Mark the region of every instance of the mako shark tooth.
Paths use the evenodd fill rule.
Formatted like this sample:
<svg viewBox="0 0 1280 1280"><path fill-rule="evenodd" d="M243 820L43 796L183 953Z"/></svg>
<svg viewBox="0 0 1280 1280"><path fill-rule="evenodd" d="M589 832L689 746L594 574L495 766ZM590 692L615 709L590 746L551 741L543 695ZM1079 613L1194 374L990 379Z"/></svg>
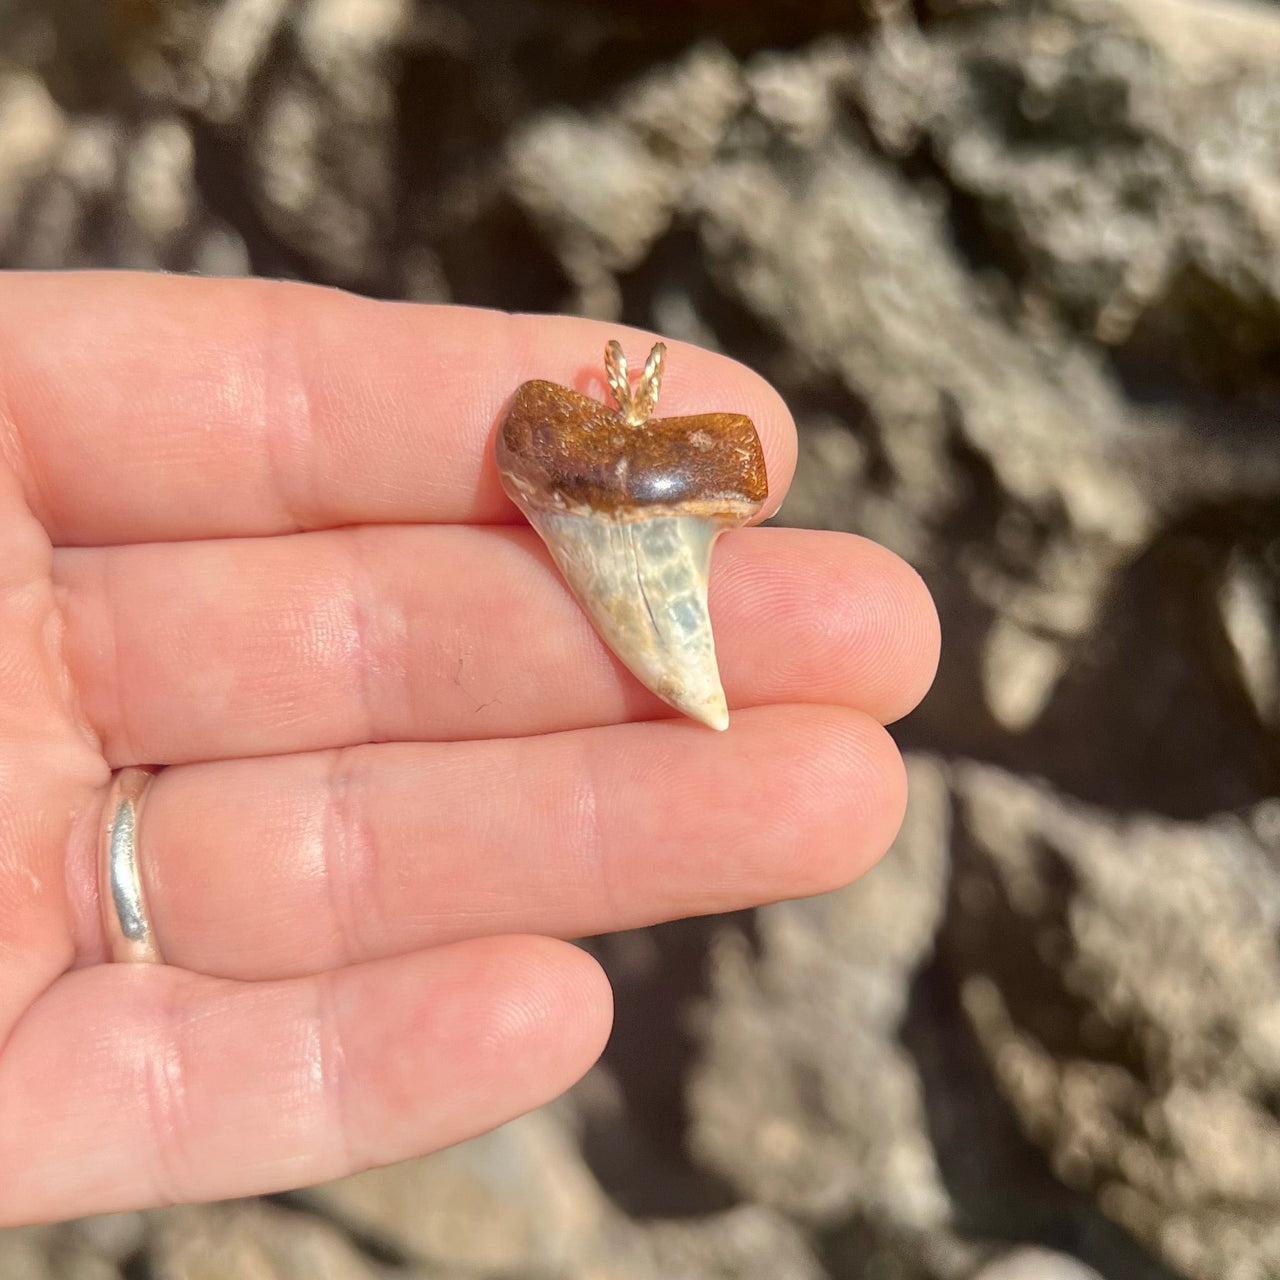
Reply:
<svg viewBox="0 0 1280 1280"><path fill-rule="evenodd" d="M753 518L768 494L763 451L751 419L739 414L717 413L666 419L653 419L666 350L658 343L633 391L621 348L612 341L606 350L606 371L618 407L608 406L558 384L533 380L518 388L496 438L496 456L503 487L543 539L566 582L605 642L641 682L674 708L715 729L728 728L728 713L717 665L707 599L712 548L720 534Z"/></svg>

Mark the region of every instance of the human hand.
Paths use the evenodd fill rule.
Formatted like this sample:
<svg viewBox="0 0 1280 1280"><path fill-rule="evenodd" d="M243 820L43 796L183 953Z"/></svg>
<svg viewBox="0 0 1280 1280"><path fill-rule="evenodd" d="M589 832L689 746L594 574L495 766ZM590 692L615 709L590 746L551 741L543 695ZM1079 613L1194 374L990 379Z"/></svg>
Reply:
<svg viewBox="0 0 1280 1280"><path fill-rule="evenodd" d="M881 725L909 711L929 685L937 658L937 619L919 578L891 553L848 535L776 529L730 532L716 548L711 604L733 724L725 735L676 719L610 656L499 486L490 441L505 400L522 380L544 377L599 394L599 353L610 336L647 351L649 339L591 321L376 303L302 286L125 275L4 276L0 289L0 1225L259 1192L316 1182L452 1144L552 1098L590 1067L610 1030L610 990L595 961L565 939L829 890L859 875L892 841L906 799L901 760ZM164 965L110 965L99 919L95 844L110 772L128 764L160 765L139 830L139 858ZM743 411L757 423L776 508L794 469L795 432L781 400L754 374L722 357L673 343L663 412Z"/></svg>

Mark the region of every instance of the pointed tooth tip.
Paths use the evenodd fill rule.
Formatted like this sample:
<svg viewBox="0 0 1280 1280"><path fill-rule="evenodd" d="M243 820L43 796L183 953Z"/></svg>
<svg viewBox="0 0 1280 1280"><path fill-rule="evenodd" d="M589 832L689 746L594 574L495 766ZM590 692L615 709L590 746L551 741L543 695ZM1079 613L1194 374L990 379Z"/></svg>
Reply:
<svg viewBox="0 0 1280 1280"><path fill-rule="evenodd" d="M730 720L727 708L723 702L718 705L703 705L695 707L680 707L684 714L713 730L724 731L729 728Z"/></svg>

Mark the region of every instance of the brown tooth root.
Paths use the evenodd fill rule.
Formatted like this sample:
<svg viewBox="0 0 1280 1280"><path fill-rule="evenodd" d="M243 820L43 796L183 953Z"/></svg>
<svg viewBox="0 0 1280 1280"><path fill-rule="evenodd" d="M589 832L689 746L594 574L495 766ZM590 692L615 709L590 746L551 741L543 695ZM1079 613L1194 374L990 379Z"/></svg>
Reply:
<svg viewBox="0 0 1280 1280"><path fill-rule="evenodd" d="M707 600L711 551L719 534L752 518L768 496L763 453L752 422L742 415L721 413L666 419L648 418L656 404L665 348L657 344L633 395L620 346L609 344L606 367L619 408L612 408L557 384L535 380L519 387L497 437L496 455L503 486L544 540L566 581L607 645L647 687L680 711L717 729L727 728L728 714L718 672Z"/></svg>

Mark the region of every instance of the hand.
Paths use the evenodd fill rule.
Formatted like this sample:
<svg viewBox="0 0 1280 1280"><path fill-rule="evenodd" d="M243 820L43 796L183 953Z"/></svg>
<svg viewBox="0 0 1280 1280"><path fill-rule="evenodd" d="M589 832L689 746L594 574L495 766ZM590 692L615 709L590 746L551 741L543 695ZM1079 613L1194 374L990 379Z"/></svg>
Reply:
<svg viewBox="0 0 1280 1280"><path fill-rule="evenodd" d="M552 1098L588 1069L609 1034L610 990L594 960L564 939L828 890L858 876L892 841L906 799L901 760L881 725L910 710L931 682L938 649L936 617L920 579L892 554L853 536L777 529L730 532L717 548L711 605L734 723L725 735L676 719L609 656L497 482L490 441L505 400L521 381L540 376L599 394L600 351L619 328L589 321L377 303L303 286L122 275L0 277L0 1226L313 1183L459 1141ZM140 826L139 856L164 965L109 964L97 906L96 837L110 771L129 764L161 765ZM795 432L781 400L757 376L721 356L672 344L663 412L746 411L760 430L776 508L794 469Z"/></svg>

